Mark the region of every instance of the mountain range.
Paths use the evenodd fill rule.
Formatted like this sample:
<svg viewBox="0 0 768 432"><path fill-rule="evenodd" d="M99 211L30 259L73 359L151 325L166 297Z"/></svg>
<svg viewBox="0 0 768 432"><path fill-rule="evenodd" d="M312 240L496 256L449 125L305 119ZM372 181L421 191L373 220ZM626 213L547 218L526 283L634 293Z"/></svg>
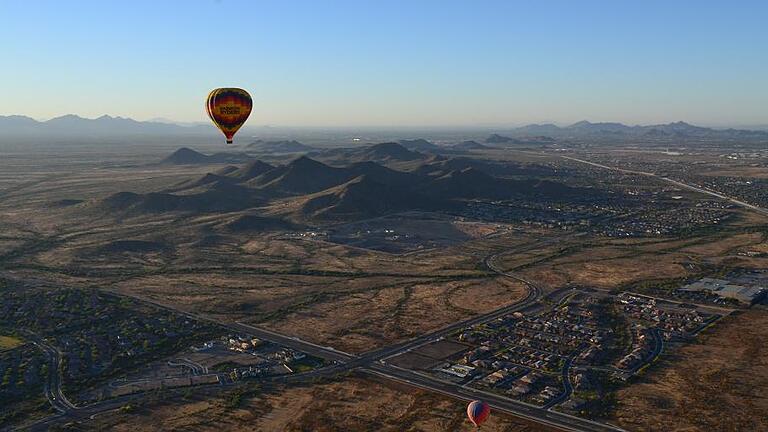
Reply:
<svg viewBox="0 0 768 432"><path fill-rule="evenodd" d="M581 121L562 128L552 124L534 124L512 129L509 134L516 136L544 136L558 138L586 138L590 137L627 138L700 138L729 140L734 139L757 139L761 140L768 139L768 132L737 129L716 129L692 125L688 123L681 121L666 124L629 126L621 123L611 122L597 122Z"/></svg>
<svg viewBox="0 0 768 432"><path fill-rule="evenodd" d="M545 144L553 139L586 138L621 138L676 139L687 138L761 140L768 140L768 131L737 129L716 129L692 125L681 121L666 124L629 126L621 123L580 121L571 125L562 127L552 124L534 124L503 130L485 140L489 144ZM182 125L158 121L137 121L129 118L106 116L90 119L70 114L45 121L38 121L32 118L18 115L0 116L0 139L24 138L29 139L56 137L60 139L99 138L122 136L217 136L218 132L209 124ZM249 144L251 149L267 152L299 152L312 151L311 147L295 141L258 141ZM422 138L399 141L407 149L423 152L435 152L443 148Z"/></svg>
<svg viewBox="0 0 768 432"><path fill-rule="evenodd" d="M504 171L492 163L464 158L425 158L413 169L406 171L392 169L372 161L353 162L344 166L330 166L306 156L301 156L283 165L274 165L254 159L238 166L232 165L179 184L166 190L149 193L120 192L84 205L124 217L170 212L182 212L195 214L244 211L267 212L270 218L287 219L293 222L352 220L411 210L428 210L451 209L468 199L580 200L595 193L590 189L572 187L559 182L525 178L511 178L504 175L531 174L523 170ZM278 221L258 219L258 214L249 219L235 224L230 229L241 230L280 226ZM367 148L372 155L385 149L394 154L409 155L411 151L394 142ZM184 156L184 161L211 158L188 149L181 149L165 160Z"/></svg>
<svg viewBox="0 0 768 432"><path fill-rule="evenodd" d="M212 132L211 127L207 125L183 126L167 123L148 121L138 121L128 118L104 115L94 119L88 119L71 114L44 121L39 121L23 116L0 116L0 128L3 136L27 135L54 135L62 137L102 135L106 136L115 135L183 135Z"/></svg>
<svg viewBox="0 0 768 432"><path fill-rule="evenodd" d="M365 146L352 148L335 148L311 153L312 156L323 158L325 160L344 162L353 162L372 161L384 163L393 162L401 162L426 160L433 156L428 155L409 149L398 143L392 142L384 142L386 143L370 144Z"/></svg>

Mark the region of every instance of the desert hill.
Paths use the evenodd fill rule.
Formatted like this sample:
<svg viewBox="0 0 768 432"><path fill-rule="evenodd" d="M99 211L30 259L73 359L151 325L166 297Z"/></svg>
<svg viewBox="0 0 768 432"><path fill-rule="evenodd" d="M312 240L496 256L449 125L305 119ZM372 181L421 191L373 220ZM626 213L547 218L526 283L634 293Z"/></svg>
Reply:
<svg viewBox="0 0 768 432"><path fill-rule="evenodd" d="M401 144L395 143L379 143L368 148L360 155L360 159L368 161L387 161L391 160L402 161L407 161L424 159L425 155L416 151L410 150Z"/></svg>
<svg viewBox="0 0 768 432"><path fill-rule="evenodd" d="M443 148L430 142L426 140L421 138L410 140L400 140L399 143L404 147L411 150L422 152L438 152L443 149Z"/></svg>
<svg viewBox="0 0 768 432"><path fill-rule="evenodd" d="M391 186L402 186L418 184L422 179L411 173L394 170L370 161L366 162L358 162L347 167L348 170L356 176L363 176L378 183Z"/></svg>
<svg viewBox="0 0 768 432"><path fill-rule="evenodd" d="M410 191L406 188L386 185L376 182L364 174L344 184L310 196L301 206L299 212L301 217L306 218L325 220L330 219L360 219L380 216L385 214L417 209L425 210L434 209L437 203L432 199Z"/></svg>
<svg viewBox="0 0 768 432"><path fill-rule="evenodd" d="M243 232L257 232L276 231L297 229L297 225L279 218L268 217L252 214L246 214L238 217L222 225L227 231L240 233Z"/></svg>
<svg viewBox="0 0 768 432"><path fill-rule="evenodd" d="M307 194L317 192L340 184L351 179L354 175L348 169L332 167L304 156L302 156L285 165L277 167L249 181L248 186L285 194Z"/></svg>
<svg viewBox="0 0 768 432"><path fill-rule="evenodd" d="M417 151L411 150L398 143L390 142L374 144L353 148L339 148L329 149L318 152L312 154L313 157L317 157L335 164L344 164L356 162L363 162L372 161L387 164L391 163L417 161L422 160L428 160L430 156Z"/></svg>
<svg viewBox="0 0 768 432"><path fill-rule="evenodd" d="M341 166L331 166L303 155L283 165L276 166L257 160L251 160L240 166L229 166L164 191L145 193L120 192L96 202L95 207L103 211L125 216L132 216L170 212L184 212L192 214L233 212L251 210L250 214L226 223L225 229L233 232L290 229L291 225L283 220L252 213L258 208L258 212L305 221L316 219L320 221L360 219L411 210L436 210L450 208L467 199L533 199L578 200L588 191L553 181L530 177L553 177L554 173L546 167L533 165L527 166L466 158L426 157L395 143L385 143L360 149L358 155L407 158L417 155L416 163L422 162L410 171L395 170L369 160ZM183 150L173 153L186 161L199 159L198 152Z"/></svg>
<svg viewBox="0 0 768 432"><path fill-rule="evenodd" d="M438 159L422 164L415 168L412 172L419 175L438 177L452 171L472 168L495 177L520 176L553 176L556 174L551 168L538 165L521 165L509 163L500 163L463 157L452 157L454 158Z"/></svg>
<svg viewBox="0 0 768 432"><path fill-rule="evenodd" d="M275 167L259 160L254 160L239 168L230 171L226 174L227 176L242 180L248 180L259 176L274 169Z"/></svg>
<svg viewBox="0 0 768 432"><path fill-rule="evenodd" d="M211 155L207 155L185 147L179 149L161 161L160 164L177 165L189 165L208 164L231 163L241 163L249 160L252 158L244 154L232 153L218 153Z"/></svg>
<svg viewBox="0 0 768 432"><path fill-rule="evenodd" d="M127 192L121 192L113 194L95 203L97 209L126 216L138 216L147 214L171 212L183 212L200 213L237 211L262 205L266 202L263 195L258 191L233 184L216 182L204 186L205 189L199 192L184 195L180 194L157 192L142 194Z"/></svg>
<svg viewBox="0 0 768 432"><path fill-rule="evenodd" d="M479 198L490 199L510 199L515 198L538 199L550 199L565 200L579 197L580 190L557 182L542 180L517 180L493 177L475 168L471 167L452 171L420 187L419 191L430 196L446 199L475 199Z"/></svg>

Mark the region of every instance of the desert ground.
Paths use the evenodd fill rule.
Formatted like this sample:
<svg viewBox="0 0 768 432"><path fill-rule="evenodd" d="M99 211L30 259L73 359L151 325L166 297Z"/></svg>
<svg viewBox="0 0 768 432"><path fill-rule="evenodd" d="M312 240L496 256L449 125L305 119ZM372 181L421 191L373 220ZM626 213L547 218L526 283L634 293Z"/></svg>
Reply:
<svg viewBox="0 0 768 432"><path fill-rule="evenodd" d="M431 432L448 431L471 431L476 429L464 416L465 402L446 398L442 396L398 384L361 376L352 376L345 379L301 387L261 389L236 402L231 394L217 398L195 399L179 399L146 407L138 407L132 412L104 416L82 426L84 430L147 431L161 429L171 431L315 431L361 431L365 430ZM483 430L497 432L508 431L547 432L555 430L520 419L493 412L491 417L483 426Z"/></svg>
<svg viewBox="0 0 768 432"><path fill-rule="evenodd" d="M496 273L501 270L534 282L545 294L572 286L615 292L629 290L654 294L662 286L695 277L721 274L732 269L768 269L768 227L765 217L731 207L727 221L715 228L672 236L618 238L562 229L556 226L474 221L430 211L412 211L353 222L271 229L240 224L252 211L133 214L112 214L98 205L105 197L126 190L139 193L170 189L222 168L226 165L160 165L120 154L106 162L87 155L75 155L69 161L53 160L42 168L18 155L14 170L0 177L0 271L5 279L53 290L69 287L103 290L219 321L247 323L351 353L361 353L415 337L519 301L529 293L523 283ZM417 431L472 430L464 418L463 402L364 376L350 376L297 387L264 387L245 396L197 394L135 406L85 425L88 429L193 430L410 430ZM668 355L641 381L622 390L614 420L632 430L700 430L704 424L719 424L726 430L758 430L766 426L745 413L767 411L761 402L765 395L733 383L762 382L761 363L765 309L756 309L721 321L694 343ZM496 415L483 430L548 430L512 417ZM557 157L512 152L490 156L528 163L552 163ZM384 237L359 241L361 233L373 230L391 231L409 239L396 244ZM698 417L677 415L689 403L699 407ZM731 407L730 416L717 417L717 405Z"/></svg>
<svg viewBox="0 0 768 432"><path fill-rule="evenodd" d="M653 368L637 383L619 392L615 418L618 423L629 430L702 431L755 431L768 429L768 378L765 373L768 363L768 336L765 331L768 325L768 310L761 306L741 314L727 317L700 336L696 343L683 347L678 351L663 358L657 368Z"/></svg>
<svg viewBox="0 0 768 432"><path fill-rule="evenodd" d="M222 166L143 164L116 154L116 162L99 162L83 156L32 170L33 162L16 161L18 167L0 198L1 253L15 261L9 275L55 285L62 283L104 289L218 319L247 322L358 353L408 338L459 320L515 302L525 294L522 285L498 277L482 264L485 258L496 253L498 266L536 281L544 290L554 290L571 284L609 290L622 289L644 281L683 278L724 266L762 267L766 258L747 257L738 252L765 248L764 220L736 210L736 217L714 234L683 238L617 239L565 233L545 228L463 222L419 214L340 226L339 233L353 233L365 227L379 227L436 239L441 246L394 253L330 241L325 237L249 230L239 231L228 228L242 213L208 214L179 217L170 213L121 218L90 207L89 203L124 189L138 192L170 188ZM513 152L504 156L522 162L551 162L551 157Z"/></svg>

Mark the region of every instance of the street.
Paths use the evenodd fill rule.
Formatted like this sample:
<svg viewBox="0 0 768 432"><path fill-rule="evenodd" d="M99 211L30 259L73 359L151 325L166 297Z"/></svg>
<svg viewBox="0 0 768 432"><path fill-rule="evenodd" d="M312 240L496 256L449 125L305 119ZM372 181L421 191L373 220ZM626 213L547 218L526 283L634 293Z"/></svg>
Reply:
<svg viewBox="0 0 768 432"><path fill-rule="evenodd" d="M300 382L323 376L331 376L347 371L356 370L404 383L462 400L482 398L497 410L567 431L586 431L590 432L619 431L616 427L583 419L521 402L495 394L461 386L419 373L387 364L386 359L409 351L415 348L440 339L459 329L488 322L517 311L523 311L537 306L543 291L532 282L512 273L501 270L494 262L499 256L518 251L517 249L490 254L483 261L484 265L494 273L524 283L527 294L519 301L488 313L457 322L410 340L373 350L360 355L354 355L265 329L239 322L224 324L164 305L152 303L159 307L172 310L193 319L207 321L239 333L258 338L321 358L332 364L301 374L274 377L269 380L277 382ZM134 394L116 398L83 407L76 407L68 402L61 392L58 374L51 373L49 399L61 414L43 420L32 426L29 430L45 430L53 424L97 416L101 413L117 409L132 401L141 399L143 394ZM58 366L59 353L52 347L40 344ZM175 359L177 363L184 364L196 373L204 372L200 367L184 359ZM560 239L548 239L525 247L532 249ZM193 387L196 389L210 389L210 385ZM226 389L233 383L217 386ZM564 394L570 393L567 387ZM570 383L566 377L566 386ZM566 295L565 291L559 295Z"/></svg>

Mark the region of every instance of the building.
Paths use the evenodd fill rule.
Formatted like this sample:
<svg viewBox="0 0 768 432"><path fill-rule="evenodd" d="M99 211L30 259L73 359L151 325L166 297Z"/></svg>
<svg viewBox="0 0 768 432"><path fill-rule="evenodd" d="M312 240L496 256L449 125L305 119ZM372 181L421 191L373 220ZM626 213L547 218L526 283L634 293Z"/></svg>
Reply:
<svg viewBox="0 0 768 432"><path fill-rule="evenodd" d="M475 369L474 367L461 365L455 364L457 365L448 365L438 369L437 370L441 372L456 376L460 378L465 378L472 373Z"/></svg>
<svg viewBox="0 0 768 432"><path fill-rule="evenodd" d="M726 299L733 299L745 304L751 304L758 301L764 296L766 289L760 286L747 286L736 284L726 280L709 278L703 278L698 281L684 286L678 290L688 292L705 292Z"/></svg>

